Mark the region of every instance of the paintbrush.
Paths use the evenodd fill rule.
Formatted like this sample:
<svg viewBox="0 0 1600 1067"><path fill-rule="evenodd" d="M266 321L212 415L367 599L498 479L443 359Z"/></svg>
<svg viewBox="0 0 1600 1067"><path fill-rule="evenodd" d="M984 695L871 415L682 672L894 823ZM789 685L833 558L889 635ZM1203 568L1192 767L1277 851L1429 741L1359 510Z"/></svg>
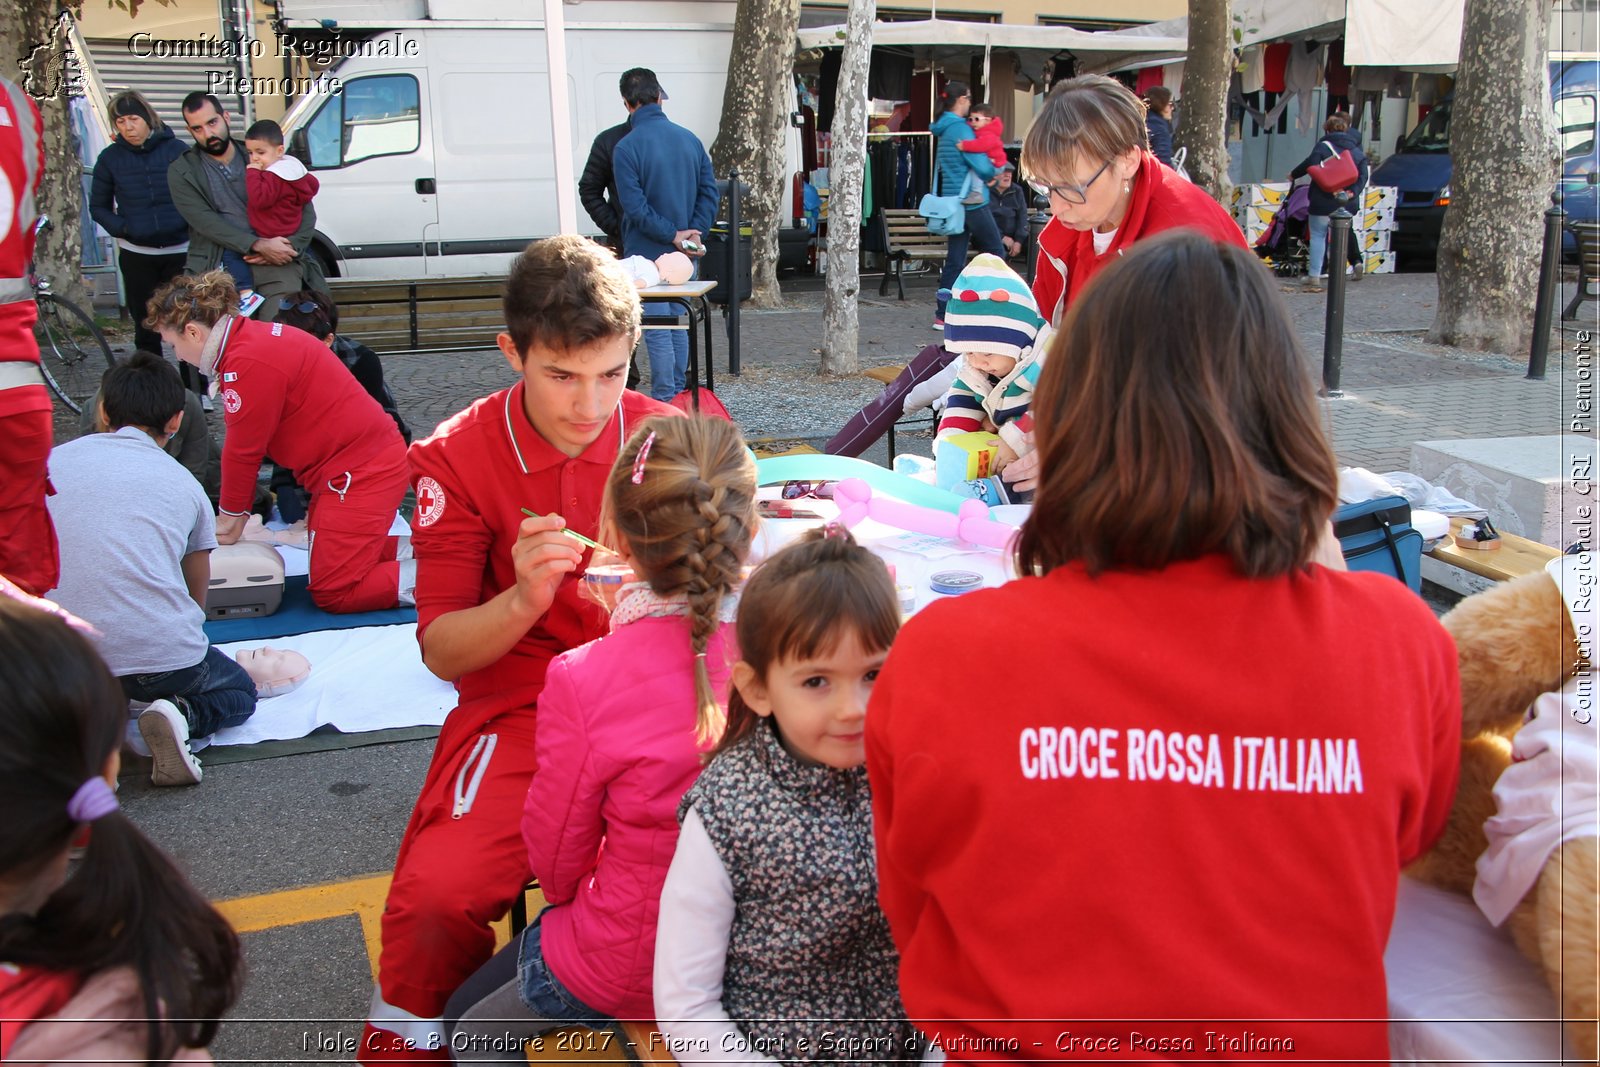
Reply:
<svg viewBox="0 0 1600 1067"><path fill-rule="evenodd" d="M614 555L618 555L615 551L592 539L567 527L563 527L560 532L588 547L597 551L605 552ZM523 506L520 510L529 517L540 518L546 517Z"/></svg>

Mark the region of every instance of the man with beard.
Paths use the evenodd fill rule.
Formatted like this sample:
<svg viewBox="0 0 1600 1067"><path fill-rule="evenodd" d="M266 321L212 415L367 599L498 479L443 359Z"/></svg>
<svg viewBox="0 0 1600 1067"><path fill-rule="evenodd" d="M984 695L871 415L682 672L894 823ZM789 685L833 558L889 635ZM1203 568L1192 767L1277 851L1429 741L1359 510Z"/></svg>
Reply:
<svg viewBox="0 0 1600 1067"><path fill-rule="evenodd" d="M251 230L247 215L246 168L248 156L244 143L232 137L227 115L216 96L198 91L189 94L182 103L183 120L196 145L174 161L166 173L173 202L189 225L190 234L185 273L198 274L220 267L225 249L240 253L251 266L256 289L265 299L256 317L269 321L276 317L281 296L307 288L328 291L317 257L305 253L316 224L315 208L309 203L305 206L300 227L290 237L257 237Z"/></svg>

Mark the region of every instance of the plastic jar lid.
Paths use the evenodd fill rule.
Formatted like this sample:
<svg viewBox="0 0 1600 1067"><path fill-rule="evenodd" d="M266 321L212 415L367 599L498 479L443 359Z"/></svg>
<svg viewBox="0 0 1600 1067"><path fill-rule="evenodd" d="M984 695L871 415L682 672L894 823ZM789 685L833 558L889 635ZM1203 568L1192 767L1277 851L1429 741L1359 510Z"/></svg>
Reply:
<svg viewBox="0 0 1600 1067"><path fill-rule="evenodd" d="M983 583L982 576L976 572L961 570L935 572L930 578L930 588L937 593L949 595L962 594L981 587Z"/></svg>

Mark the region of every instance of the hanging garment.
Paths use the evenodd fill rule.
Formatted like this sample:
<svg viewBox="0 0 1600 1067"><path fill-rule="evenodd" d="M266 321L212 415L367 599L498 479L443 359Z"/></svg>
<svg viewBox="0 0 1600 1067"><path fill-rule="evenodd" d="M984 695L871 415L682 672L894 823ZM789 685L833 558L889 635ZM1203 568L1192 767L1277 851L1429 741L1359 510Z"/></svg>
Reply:
<svg viewBox="0 0 1600 1067"><path fill-rule="evenodd" d="M1327 45L1325 71L1325 83L1330 96L1348 97L1351 89L1351 71L1344 61L1344 40L1340 38Z"/></svg>
<svg viewBox="0 0 1600 1067"><path fill-rule="evenodd" d="M1241 52L1239 72L1241 93L1247 96L1263 90L1264 70L1264 46L1255 45L1246 48Z"/></svg>
<svg viewBox="0 0 1600 1067"><path fill-rule="evenodd" d="M1317 116L1313 114L1312 101L1312 92L1321 81L1324 58L1324 48L1314 40L1293 44L1285 69L1285 93L1296 100L1298 108L1296 120L1297 132L1305 133L1312 129Z"/></svg>
<svg viewBox="0 0 1600 1067"><path fill-rule="evenodd" d="M1273 93L1281 93L1285 91L1285 71L1293 45L1283 42L1266 45L1263 66L1263 90Z"/></svg>

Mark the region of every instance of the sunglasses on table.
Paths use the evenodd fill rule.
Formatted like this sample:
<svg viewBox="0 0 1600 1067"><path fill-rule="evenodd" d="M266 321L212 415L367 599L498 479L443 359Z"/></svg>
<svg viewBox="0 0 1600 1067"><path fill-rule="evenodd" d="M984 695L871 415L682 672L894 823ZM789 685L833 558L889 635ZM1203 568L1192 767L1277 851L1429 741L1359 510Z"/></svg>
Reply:
<svg viewBox="0 0 1600 1067"><path fill-rule="evenodd" d="M831 499L833 495L833 483L824 481L813 482L805 481L787 481L782 488L781 493L782 499L791 500L809 496L822 499Z"/></svg>
<svg viewBox="0 0 1600 1067"><path fill-rule="evenodd" d="M1086 203L1089 188L1106 170L1112 162L1108 158L1086 182L1081 185L1066 183L1050 183L1029 179L1027 183L1038 195L1048 198L1053 195L1058 197L1068 204L1079 205Z"/></svg>

